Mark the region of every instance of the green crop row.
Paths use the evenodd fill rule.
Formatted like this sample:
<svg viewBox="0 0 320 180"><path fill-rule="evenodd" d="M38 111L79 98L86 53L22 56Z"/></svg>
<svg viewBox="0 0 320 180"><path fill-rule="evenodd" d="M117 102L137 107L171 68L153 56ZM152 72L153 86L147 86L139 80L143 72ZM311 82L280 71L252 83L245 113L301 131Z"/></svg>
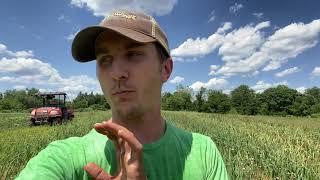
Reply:
<svg viewBox="0 0 320 180"><path fill-rule="evenodd" d="M217 145L224 159L229 174L232 179L320 179L320 119L310 118L257 116L225 115L190 112L178 112L164 111L163 116L169 121L177 126L187 130L204 134L211 137ZM28 161L51 142L55 140L62 139L73 136L82 136L89 132L92 128L94 123L103 121L111 117L110 111L98 111L96 112L82 112L76 113L76 118L72 121L60 126L44 126L28 127L28 114L1 114L0 125L0 178L11 179L21 171Z"/></svg>

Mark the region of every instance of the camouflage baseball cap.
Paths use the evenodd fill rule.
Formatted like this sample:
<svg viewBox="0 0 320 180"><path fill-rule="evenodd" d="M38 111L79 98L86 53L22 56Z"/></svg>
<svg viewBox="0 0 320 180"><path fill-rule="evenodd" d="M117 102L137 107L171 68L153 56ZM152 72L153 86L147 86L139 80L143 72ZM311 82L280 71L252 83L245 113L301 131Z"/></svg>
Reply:
<svg viewBox="0 0 320 180"><path fill-rule="evenodd" d="M77 33L72 43L72 55L74 59L80 62L86 62L91 61L96 59L95 52L95 41L98 36L101 32L110 31L116 32L135 41L143 43L158 42L165 50L168 56L170 56L170 50L169 52L168 42L165 34L152 16L143 13L124 11L116 11L111 14L102 20L98 26L91 26L84 29Z"/></svg>

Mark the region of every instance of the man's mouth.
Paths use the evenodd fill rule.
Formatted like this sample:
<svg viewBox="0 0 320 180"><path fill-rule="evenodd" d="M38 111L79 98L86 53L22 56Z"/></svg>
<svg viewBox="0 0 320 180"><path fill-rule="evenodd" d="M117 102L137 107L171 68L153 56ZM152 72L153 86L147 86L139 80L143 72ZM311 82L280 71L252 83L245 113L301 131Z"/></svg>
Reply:
<svg viewBox="0 0 320 180"><path fill-rule="evenodd" d="M117 91L112 94L115 95L126 95L132 92L133 92L135 91L127 90L123 90L121 91Z"/></svg>

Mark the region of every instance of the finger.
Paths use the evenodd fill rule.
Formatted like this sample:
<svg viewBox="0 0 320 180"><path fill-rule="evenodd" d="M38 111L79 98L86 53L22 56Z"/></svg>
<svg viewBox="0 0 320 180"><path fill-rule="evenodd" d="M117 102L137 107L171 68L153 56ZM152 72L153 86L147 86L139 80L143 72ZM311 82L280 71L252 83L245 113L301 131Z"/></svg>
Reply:
<svg viewBox="0 0 320 180"><path fill-rule="evenodd" d="M121 131L118 131L118 136L120 137L127 142L132 149L136 152L142 152L143 145L142 147L142 145L137 139L134 135L134 134L130 132L130 133L127 132L123 130L119 130Z"/></svg>
<svg viewBox="0 0 320 180"><path fill-rule="evenodd" d="M124 150L124 160L126 163L127 164L128 164L130 159L131 159L131 148L128 143L128 142L125 141L123 144L123 146L122 146Z"/></svg>
<svg viewBox="0 0 320 180"><path fill-rule="evenodd" d="M120 160L121 170L122 172L126 172L126 168L127 170L126 166L127 164L125 158L125 152L124 145L125 141L122 140L120 144Z"/></svg>
<svg viewBox="0 0 320 180"><path fill-rule="evenodd" d="M111 179L111 176L105 172L104 171L104 170L95 164L93 163L88 163L87 165L82 168L91 176L95 179L100 180L107 180Z"/></svg>
<svg viewBox="0 0 320 180"><path fill-rule="evenodd" d="M142 155L137 155L142 153L137 153L133 151L128 142L124 141L123 145L122 146L125 150L125 152L122 160L124 164L124 168L122 169L127 170L130 166L130 170L134 170L136 174L142 174L144 173L143 166Z"/></svg>
<svg viewBox="0 0 320 180"><path fill-rule="evenodd" d="M94 126L95 130L99 133L105 135L111 140L116 140L118 139L117 134L118 133L114 130L107 127L105 127L105 122L106 124L105 120L103 123L96 123Z"/></svg>
<svg viewBox="0 0 320 180"><path fill-rule="evenodd" d="M101 123L96 123L94 126L94 127L97 131L98 132L105 135L110 134L115 135L113 136L117 136L117 131L122 128L125 128L121 126L120 125L116 126L111 125L110 127L110 124L115 124L110 121L104 121Z"/></svg>
<svg viewBox="0 0 320 180"><path fill-rule="evenodd" d="M122 138L129 143L130 147L133 148L134 151L141 151L142 149L142 145L137 139L132 132L127 129L126 128L122 126L117 124L110 121L109 121L105 123L102 123L102 125L99 125L98 128L101 131L110 131L117 136L121 137Z"/></svg>
<svg viewBox="0 0 320 180"><path fill-rule="evenodd" d="M117 172L115 176L118 176L121 172L122 168L121 155L121 146L122 140L120 137L117 142L116 149L115 148L116 153L117 163Z"/></svg>
<svg viewBox="0 0 320 180"><path fill-rule="evenodd" d="M137 139L131 131L122 126L117 124L110 121L108 121L106 122L97 124L95 127L97 131L103 134L107 134L109 132L115 135L116 136L123 138L123 140L127 141L129 145L133 150L138 158L141 158L142 154L142 145Z"/></svg>
<svg viewBox="0 0 320 180"><path fill-rule="evenodd" d="M97 131L98 132L100 133L108 136L108 138L112 140L115 146L116 155L117 161L117 171L116 176L118 176L122 171L123 163L122 161L123 157L121 145L122 143L122 139L118 137L117 133L117 129L120 127L114 128L113 126L111 127L108 126L108 123L112 122L110 121L104 121L101 123L96 123L94 126Z"/></svg>

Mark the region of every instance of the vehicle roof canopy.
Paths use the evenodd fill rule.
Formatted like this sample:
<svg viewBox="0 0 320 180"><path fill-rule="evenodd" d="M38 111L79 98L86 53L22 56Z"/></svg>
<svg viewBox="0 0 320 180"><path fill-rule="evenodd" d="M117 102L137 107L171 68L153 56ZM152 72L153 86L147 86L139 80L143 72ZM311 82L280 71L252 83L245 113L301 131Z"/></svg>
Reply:
<svg viewBox="0 0 320 180"><path fill-rule="evenodd" d="M40 92L35 94L36 96L40 96L55 95L68 95L64 92Z"/></svg>

